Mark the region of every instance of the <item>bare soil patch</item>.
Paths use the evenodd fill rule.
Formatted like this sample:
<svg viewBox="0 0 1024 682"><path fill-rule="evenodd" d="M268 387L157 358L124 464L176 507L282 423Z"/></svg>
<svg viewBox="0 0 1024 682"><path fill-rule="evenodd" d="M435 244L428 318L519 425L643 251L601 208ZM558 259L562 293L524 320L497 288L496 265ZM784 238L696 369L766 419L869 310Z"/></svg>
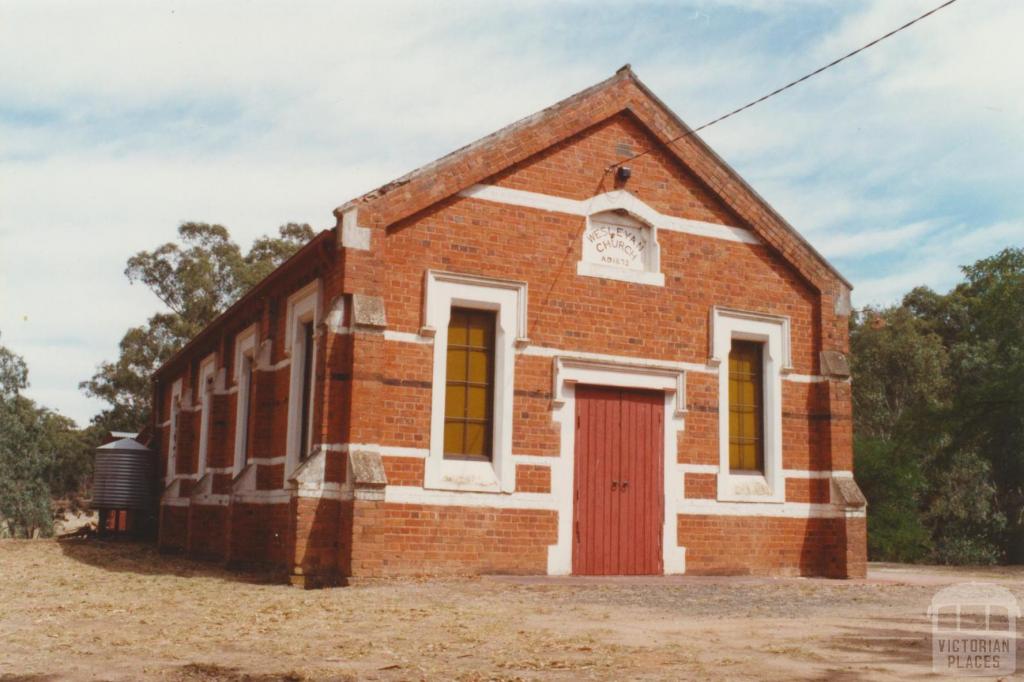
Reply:
<svg viewBox="0 0 1024 682"><path fill-rule="evenodd" d="M77 540L63 541L0 541L0 680L161 680L259 682L278 680L619 680L744 679L866 680L931 678L930 626L924 614L932 595L944 585L975 579L1004 584L1024 603L1024 568L960 569L877 565L867 581L735 578L575 579L489 577L453 580L366 581L347 587L304 592L275 582L271 574L230 572L213 565L160 555L150 546Z"/></svg>

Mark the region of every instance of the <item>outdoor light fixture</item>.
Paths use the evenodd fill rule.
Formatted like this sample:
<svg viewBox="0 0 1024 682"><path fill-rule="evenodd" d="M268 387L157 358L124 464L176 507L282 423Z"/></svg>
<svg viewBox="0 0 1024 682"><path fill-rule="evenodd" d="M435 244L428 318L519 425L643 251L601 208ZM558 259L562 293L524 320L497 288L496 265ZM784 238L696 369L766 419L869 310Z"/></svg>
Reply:
<svg viewBox="0 0 1024 682"><path fill-rule="evenodd" d="M618 181L624 182L628 180L631 176L631 169L625 165L618 167L616 176Z"/></svg>

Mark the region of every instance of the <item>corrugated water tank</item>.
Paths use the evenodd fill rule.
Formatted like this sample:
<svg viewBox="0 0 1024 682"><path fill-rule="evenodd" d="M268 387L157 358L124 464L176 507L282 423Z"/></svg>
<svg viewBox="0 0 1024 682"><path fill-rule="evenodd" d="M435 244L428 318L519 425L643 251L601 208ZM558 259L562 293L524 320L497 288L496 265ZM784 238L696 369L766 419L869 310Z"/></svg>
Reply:
<svg viewBox="0 0 1024 682"><path fill-rule="evenodd" d="M156 454L132 438L121 438L97 448L94 461L94 469L92 507L99 512L99 532L101 536L109 534L136 536L150 536L154 529L156 502Z"/></svg>

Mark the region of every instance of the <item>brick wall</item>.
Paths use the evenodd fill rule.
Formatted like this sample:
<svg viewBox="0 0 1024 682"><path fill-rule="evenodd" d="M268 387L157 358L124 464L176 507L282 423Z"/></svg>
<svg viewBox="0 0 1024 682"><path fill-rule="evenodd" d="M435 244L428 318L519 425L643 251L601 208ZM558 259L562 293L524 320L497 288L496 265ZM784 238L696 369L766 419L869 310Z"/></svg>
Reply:
<svg viewBox="0 0 1024 682"><path fill-rule="evenodd" d="M807 503L826 504L830 502L830 493L831 481L827 479L787 478L786 483L786 493L785 497L787 501Z"/></svg>
<svg viewBox="0 0 1024 682"><path fill-rule="evenodd" d="M688 574L744 575L748 574L824 576L829 575L829 558L844 547L843 524L840 519L822 518L799 519L793 518L690 515L679 515L678 520L678 543L686 548L686 570Z"/></svg>
<svg viewBox="0 0 1024 682"><path fill-rule="evenodd" d="M408 486L422 486L424 481L424 460L420 458L400 457L383 457L383 463L386 477L389 485Z"/></svg>
<svg viewBox="0 0 1024 682"><path fill-rule="evenodd" d="M212 394L210 404L209 441L207 451L207 465L212 468L229 467L233 465L235 434L235 408L236 394Z"/></svg>
<svg viewBox="0 0 1024 682"><path fill-rule="evenodd" d="M330 578L337 576L340 553L340 500L296 498L292 500L290 512L294 529L291 535L294 539L293 572L308 576L322 576Z"/></svg>
<svg viewBox="0 0 1024 682"><path fill-rule="evenodd" d="M230 509L231 519L230 553L229 560L234 564L257 565L269 565L285 569L288 565L289 527L292 514L288 502L277 504L248 504L236 502Z"/></svg>
<svg viewBox="0 0 1024 682"><path fill-rule="evenodd" d="M288 398L290 383L290 364L273 371L265 371L261 369L253 373L254 426L251 436L251 457L256 458L270 458L284 455L287 433Z"/></svg>
<svg viewBox="0 0 1024 682"><path fill-rule="evenodd" d="M358 500L353 504L352 521L351 575L363 577L410 575L442 575L480 573L520 573L533 574L546 572L547 546L556 541L556 513L551 511L394 504Z"/></svg>
<svg viewBox="0 0 1024 682"><path fill-rule="evenodd" d="M177 446L175 455L176 473L181 474L195 473L198 461L198 445L200 430L200 411L182 411L177 414L176 434Z"/></svg>
<svg viewBox="0 0 1024 682"><path fill-rule="evenodd" d="M866 518L861 517L846 519L843 525L845 546L840 549L840 553L835 558L837 564L833 569L833 577L858 578L862 579L867 577L867 527Z"/></svg>
<svg viewBox="0 0 1024 682"><path fill-rule="evenodd" d="M192 504L187 508L188 512L188 526L187 549L189 556L202 559L219 560L226 558L227 554L227 517L228 511L225 506Z"/></svg>
<svg viewBox="0 0 1024 682"><path fill-rule="evenodd" d="M701 373L689 373L687 377L687 409L685 430L678 435L678 462L687 464L720 465L720 456L718 442L719 425L718 402L718 377Z"/></svg>
<svg viewBox="0 0 1024 682"><path fill-rule="evenodd" d="M548 493L551 492L551 468L548 466L526 465L516 465L516 492Z"/></svg>
<svg viewBox="0 0 1024 682"><path fill-rule="evenodd" d="M184 551L187 543L188 525L188 507L161 505L159 520L159 535L158 546L163 551Z"/></svg>
<svg viewBox="0 0 1024 682"><path fill-rule="evenodd" d="M327 383L326 409L320 413L320 421L323 425L320 435L321 442L334 443L346 442L345 434L348 426L348 416L351 411L352 339L350 334L326 334L325 346L327 373L325 378Z"/></svg>
<svg viewBox="0 0 1024 682"><path fill-rule="evenodd" d="M685 473L685 497L689 499L715 499L717 496L717 474L692 473Z"/></svg>

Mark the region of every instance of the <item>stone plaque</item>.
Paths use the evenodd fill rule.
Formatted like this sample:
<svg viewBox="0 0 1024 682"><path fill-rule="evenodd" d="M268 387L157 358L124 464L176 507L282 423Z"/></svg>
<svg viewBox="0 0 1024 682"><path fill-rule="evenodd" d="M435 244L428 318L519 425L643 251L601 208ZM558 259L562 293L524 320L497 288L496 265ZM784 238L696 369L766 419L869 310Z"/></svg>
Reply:
<svg viewBox="0 0 1024 682"><path fill-rule="evenodd" d="M648 269L648 252L651 240L650 227L626 215L613 212L608 212L595 215L590 219L584 236L582 262L637 271L644 271Z"/></svg>

